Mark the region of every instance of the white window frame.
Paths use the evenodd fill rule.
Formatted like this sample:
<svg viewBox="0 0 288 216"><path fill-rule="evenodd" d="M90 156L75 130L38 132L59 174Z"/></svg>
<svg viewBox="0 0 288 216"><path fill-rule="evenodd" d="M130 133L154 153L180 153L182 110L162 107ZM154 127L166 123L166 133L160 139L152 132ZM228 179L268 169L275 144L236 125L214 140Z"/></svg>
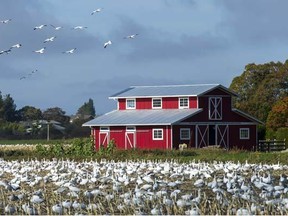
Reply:
<svg viewBox="0 0 288 216"><path fill-rule="evenodd" d="M209 97L209 120L222 120L222 107L223 109L222 101L222 97Z"/></svg>
<svg viewBox="0 0 288 216"><path fill-rule="evenodd" d="M240 128L239 133L240 139L243 140L249 140L250 138L250 128ZM247 132L247 137L246 135Z"/></svg>
<svg viewBox="0 0 288 216"><path fill-rule="evenodd" d="M189 108L189 97L179 97L178 101L178 105L179 109L185 109ZM181 100L187 100L187 105L183 106L182 104L181 106Z"/></svg>
<svg viewBox="0 0 288 216"><path fill-rule="evenodd" d="M156 128L152 130L152 139L155 140L163 140L163 136L164 138L163 133L163 129L159 128ZM156 131L161 132L161 137L157 137L159 136L155 137L155 133ZM159 135L158 132L157 135Z"/></svg>
<svg viewBox="0 0 288 216"><path fill-rule="evenodd" d="M155 109L162 109L162 98L152 98L152 108ZM154 100L160 100L160 107L156 106L154 106Z"/></svg>
<svg viewBox="0 0 288 216"><path fill-rule="evenodd" d="M101 125L100 130L100 132L109 132L110 130L110 128L108 127L103 126L103 128Z"/></svg>
<svg viewBox="0 0 288 216"><path fill-rule="evenodd" d="M128 98L127 100L126 98L126 109L136 109L136 99L134 98L130 99L132 98ZM134 102L134 106L132 107L128 106L128 102L131 101L132 102L133 101Z"/></svg>
<svg viewBox="0 0 288 216"><path fill-rule="evenodd" d="M180 139L183 140L190 140L191 138L190 128L180 128ZM185 131L188 131L188 137L184 137L182 136L183 134L181 133Z"/></svg>
<svg viewBox="0 0 288 216"><path fill-rule="evenodd" d="M126 132L135 132L136 131L136 127L134 126L127 126L126 128Z"/></svg>

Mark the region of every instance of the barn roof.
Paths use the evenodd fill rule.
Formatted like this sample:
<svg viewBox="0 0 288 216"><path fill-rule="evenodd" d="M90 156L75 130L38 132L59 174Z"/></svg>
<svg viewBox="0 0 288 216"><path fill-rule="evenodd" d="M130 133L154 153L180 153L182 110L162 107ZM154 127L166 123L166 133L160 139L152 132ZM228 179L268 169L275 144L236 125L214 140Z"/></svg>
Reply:
<svg viewBox="0 0 288 216"><path fill-rule="evenodd" d="M138 125L171 125L176 123L182 120L192 116L203 110L201 109L176 109L150 110L144 109L146 110L115 110L100 116L90 121L83 124L83 126L117 126Z"/></svg>
<svg viewBox="0 0 288 216"><path fill-rule="evenodd" d="M147 97L169 97L174 96L172 97L181 96L200 96L208 92L217 88L219 88L231 95L236 96L237 96L237 94L225 87L219 84L197 84L193 85L171 85L149 86L132 86L109 97L110 99L125 98Z"/></svg>

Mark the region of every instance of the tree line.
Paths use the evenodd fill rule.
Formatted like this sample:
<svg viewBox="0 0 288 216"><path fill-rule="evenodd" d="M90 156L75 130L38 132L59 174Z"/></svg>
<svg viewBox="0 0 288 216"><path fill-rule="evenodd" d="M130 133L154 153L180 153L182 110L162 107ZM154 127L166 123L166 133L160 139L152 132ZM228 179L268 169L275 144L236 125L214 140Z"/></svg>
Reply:
<svg viewBox="0 0 288 216"><path fill-rule="evenodd" d="M4 95L0 92L0 138L13 138L17 139L22 138L45 138L47 135L47 128L49 123L50 129L50 138L62 138L85 137L89 136L90 132L90 128L83 128L82 125L85 122L95 117L96 115L94 104L92 99L90 99L81 106L79 108L75 116L68 116L64 110L58 107L47 108L46 110L42 111L38 108L31 106L25 106L20 109L16 110L16 105L13 99L10 94ZM60 130L61 128L65 128L65 130Z"/></svg>
<svg viewBox="0 0 288 216"><path fill-rule="evenodd" d="M233 103L235 108L236 108L247 113L263 122L264 124L259 126L259 139L284 139L288 140L288 59L284 63L278 62L273 62L262 64L257 64L253 63L246 65L244 71L241 75L234 78L229 88L237 93L239 97L234 99Z"/></svg>

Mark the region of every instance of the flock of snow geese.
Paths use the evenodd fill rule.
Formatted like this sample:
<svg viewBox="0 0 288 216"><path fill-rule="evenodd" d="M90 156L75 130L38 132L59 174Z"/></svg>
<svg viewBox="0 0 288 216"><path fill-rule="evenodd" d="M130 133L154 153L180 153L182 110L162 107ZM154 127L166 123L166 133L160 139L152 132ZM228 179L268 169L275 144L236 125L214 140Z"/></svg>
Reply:
<svg viewBox="0 0 288 216"><path fill-rule="evenodd" d="M86 161L78 162L71 160L46 160L13 161L0 160L0 188L1 192L0 207L0 214L22 214L33 215L37 214L48 215L76 214L87 215L96 214L163 215L208 215L222 214L242 215L275 214L288 215L288 166L279 164L272 165L266 164L257 164L226 162L217 162L209 163L192 161L187 163L180 163L176 161L129 161L119 162L102 160L98 161Z"/></svg>
<svg viewBox="0 0 288 216"><path fill-rule="evenodd" d="M33 29L36 31L41 30L45 28L50 26L51 27L56 31L62 30L63 26L57 26L50 24L51 25L44 24L40 24L42 25L36 26ZM22 43L19 43L12 45L10 48L6 49L0 51L0 55L5 54L9 54L11 53L13 49L17 49L22 47ZM53 42L57 37L58 36L53 36L46 38L43 42L44 44ZM31 51L37 54L44 54L46 49L46 46L43 47L37 50L36 50ZM80 25L70 28L73 30L83 30L89 28L86 26L78 26ZM74 54L74 52L76 49L77 48L72 48L72 49L61 52L64 54ZM8 24L14 20L11 19L7 19L5 20L0 20L0 25L3 24ZM123 37L125 39L135 39L138 34L133 34ZM97 8L91 12L91 15L93 15L101 12L103 8ZM112 42L110 39L103 44L104 49L105 48L106 48L112 44ZM22 76L21 75L20 80L28 78L30 76Z"/></svg>

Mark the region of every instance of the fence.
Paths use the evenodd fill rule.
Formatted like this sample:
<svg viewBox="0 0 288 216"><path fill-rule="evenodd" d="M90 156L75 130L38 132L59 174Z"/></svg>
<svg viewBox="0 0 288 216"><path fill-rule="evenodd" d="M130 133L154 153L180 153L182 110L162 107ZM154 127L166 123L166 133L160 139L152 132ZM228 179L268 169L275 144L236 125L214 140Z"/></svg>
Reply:
<svg viewBox="0 0 288 216"><path fill-rule="evenodd" d="M281 151L286 150L286 145L285 140L259 140L258 143L257 150L263 152L277 151Z"/></svg>

